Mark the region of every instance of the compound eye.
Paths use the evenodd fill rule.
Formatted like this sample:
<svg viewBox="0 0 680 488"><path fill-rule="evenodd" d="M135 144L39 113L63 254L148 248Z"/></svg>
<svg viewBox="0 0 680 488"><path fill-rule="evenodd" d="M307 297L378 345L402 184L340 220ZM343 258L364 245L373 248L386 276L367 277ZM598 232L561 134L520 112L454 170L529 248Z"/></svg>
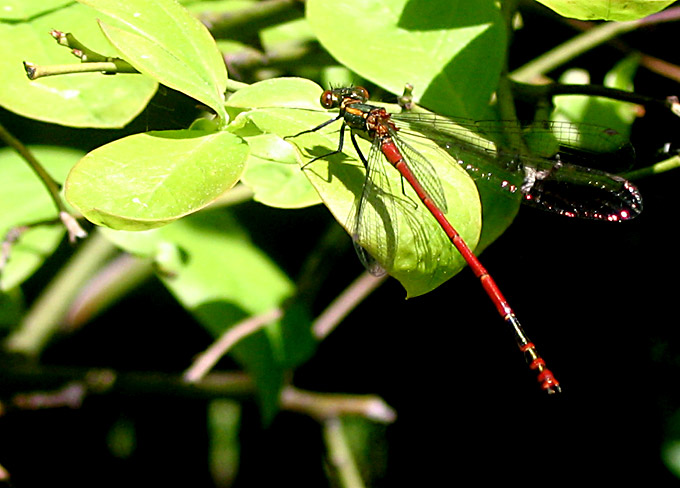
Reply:
<svg viewBox="0 0 680 488"><path fill-rule="evenodd" d="M368 100L369 96L368 92L365 88L360 86L356 86L353 90L354 90L355 94L361 97L364 101Z"/></svg>
<svg viewBox="0 0 680 488"><path fill-rule="evenodd" d="M334 108L337 104L337 98L335 94L334 94L332 90L327 90L322 93L320 99L320 103L323 107L327 109Z"/></svg>

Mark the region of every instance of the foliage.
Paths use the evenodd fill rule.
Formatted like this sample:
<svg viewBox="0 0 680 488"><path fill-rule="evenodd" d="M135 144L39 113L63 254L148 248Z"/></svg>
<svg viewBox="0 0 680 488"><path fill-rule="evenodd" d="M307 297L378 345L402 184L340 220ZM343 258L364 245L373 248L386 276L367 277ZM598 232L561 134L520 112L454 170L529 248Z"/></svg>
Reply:
<svg viewBox="0 0 680 488"><path fill-rule="evenodd" d="M4 350L38 360L68 316L87 322L153 274L215 341L205 370L198 359L184 380L210 390L209 369L228 351L249 376L237 376L226 396L238 396L245 380L247 393L256 396L264 423L273 421L280 409L297 410L325 421L327 444L342 450L346 443L335 417L349 412L387 423L394 419L390 407L373 397L311 395L313 402L303 401L291 382L291 373L310 359L325 334L319 331L311 298L324 286L313 273L295 280L248 237L248 222L239 221L238 204L251 200L271 209L300 209L323 203L340 225L350 231L349 218L365 177L357 151L349 144L328 160L308 161L337 149L339 123L293 137L331 118L317 103L326 83L366 84L381 94L401 95L406 82L414 84L413 102L440 114L478 120L507 118L514 101L507 84L507 57L512 10L493 1L307 0L304 14L291 2L222 1L177 3L173 0L0 2L0 41L5 48L0 64L3 75L0 106L26 118L71 128L109 129L112 136L93 147L73 149L67 143L27 147L7 136L9 147L0 152L3 236L21 228L24 232L7 249L0 283L6 310L23 310L22 288L46 262L58 258L65 230L58 219L69 213L90 222L88 239L102 247L77 246L73 260L62 264L70 289L46 286L44 294L57 293L59 306L31 303L20 319L9 326ZM465 263L415 197L403 189L395 262L388 269L411 297L428 294L463 269ZM467 174L448 153L430 142L418 147L435 166L450 206L448 217L467 243L479 253L508 228L518 210L519 200L502 198ZM210 415L213 475L227 485L233 475L239 410L218 389L211 398ZM599 124L629 132L635 106L629 102L595 99L584 82L584 96L555 99L556 110L551 116L581 123L597 112ZM153 98L160 101L168 88L201 105L192 123L179 127L126 131ZM579 12L558 7L575 2L543 2L561 14L587 19L636 20L650 14L648 2L589 2L578 2ZM634 55L611 67L606 85L630 91L638 60ZM49 198L40 181L20 160L21 148L29 152L65 191ZM134 270L123 268L101 289L87 281L92 275L103 276L112 253L134 255ZM112 451L127 457L135 445L130 424L122 421L110 432ZM372 445L375 426L368 423L354 432L354 447ZM380 261L381 245L389 236L379 235L366 248ZM394 195L404 184L395 171L385 177ZM341 480L349 487L355 477L338 465ZM539 94L532 100L539 108L549 95ZM256 55L258 48L268 55L268 67ZM86 273L74 270L90 258ZM366 155L370 144L362 140L359 145ZM656 12L669 3L652 2ZM235 53L255 56L243 62ZM293 240L293 233L271 239ZM233 80L239 74L248 84ZM229 466L218 465L222 455ZM73 64L73 54L83 62Z"/></svg>

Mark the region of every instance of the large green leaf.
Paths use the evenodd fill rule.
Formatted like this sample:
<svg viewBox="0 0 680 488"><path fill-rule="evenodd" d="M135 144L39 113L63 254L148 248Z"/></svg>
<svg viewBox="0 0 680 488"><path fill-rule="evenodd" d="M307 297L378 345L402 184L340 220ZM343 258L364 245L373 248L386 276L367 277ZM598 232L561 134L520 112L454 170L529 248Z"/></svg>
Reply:
<svg viewBox="0 0 680 488"><path fill-rule="evenodd" d="M552 9L563 16L583 20L596 20L627 21L639 19L660 11L672 4L676 0L536 0Z"/></svg>
<svg viewBox="0 0 680 488"><path fill-rule="evenodd" d="M26 117L48 122L77 127L115 128L124 126L142 111L155 92L157 85L152 79L138 75L128 75L105 76L100 73L88 73L46 77L32 81L28 80L23 64L24 60L39 65L58 65L78 63L77 59L65 48L60 46L48 33L53 29L74 33L80 41L101 54L113 56L117 54L102 34L96 23L98 12L86 6L74 3L29 18L25 21L0 23L0 44L3 48L0 58L0 106ZM26 0L21 3L25 13L40 13L40 8L46 3L39 0Z"/></svg>
<svg viewBox="0 0 680 488"><path fill-rule="evenodd" d="M379 201L365 206L370 215L369 220L377 223L371 235L361 244L390 274L399 280L406 289L409 296L418 296L434 289L459 271L465 264L436 221L420 202L414 192L408 187L402 195L402 181L398 172L384 160L385 185L384 190L395 207L394 221L390 222L382 215ZM299 163L304 168L301 172L307 177L338 222L351 232L353 224L352 213L355 202L361 193L365 178L363 166L348 140L344 147L343 153L308 164L314 157L325 155L337 149L340 122L318 131L287 139L299 149ZM479 238L481 226L481 207L475 184L461 167L445 152L425 139L413 143L435 168L444 188L449 209L447 217L469 245L474 249ZM295 99L285 98L282 101L286 108L274 108L276 99L268 93L276 93L273 80L266 84L256 84L239 92L238 104L248 99L261 101L261 106L270 106L250 111L246 117L263 132L283 137L291 136L329 120L335 115L322 111L288 109L296 104ZM310 87L309 82L287 80L279 82L292 94L292 84L300 83L299 106L304 107L312 100L318 100L322 91L318 86ZM368 141L360 140L362 151L367 155L370 148Z"/></svg>
<svg viewBox="0 0 680 488"><path fill-rule="evenodd" d="M307 17L320 42L338 61L363 77L396 94L402 93L406 82L414 85L415 100L438 113L478 119L489 118L488 105L491 96L497 85L505 56L506 38L504 26L497 2L489 0L359 0L308 0L307 5Z"/></svg>
<svg viewBox="0 0 680 488"><path fill-rule="evenodd" d="M106 37L120 52L123 58L138 70L167 86L191 96L214 110L222 121L227 120L223 105L227 79L227 74L223 59L212 37L205 26L174 0L130 0L123 2L112 0L78 0L106 14L116 22L112 25L108 20L100 22Z"/></svg>
<svg viewBox="0 0 680 488"><path fill-rule="evenodd" d="M194 130L153 132L133 135L98 148L87 155L73 168L67 180L65 190L68 201L94 223L124 230L140 230L158 227L205 207L236 183L242 173L249 148L242 139L228 132L214 132Z"/></svg>
<svg viewBox="0 0 680 488"><path fill-rule="evenodd" d="M20 226L35 224L46 221L58 219L58 213L54 203L40 180L22 158L15 151L4 147L0 152L0 206L3 210L0 214L0 235L4 239L10 229ZM63 225L57 223L53 225L38 225L23 233L18 241L11 246L9 257L0 277L0 290L8 290L18 285L33 273L56 248L65 233ZM68 172L81 156L82 152L70 149L45 146L30 148L34 155L57 182L63 182Z"/></svg>

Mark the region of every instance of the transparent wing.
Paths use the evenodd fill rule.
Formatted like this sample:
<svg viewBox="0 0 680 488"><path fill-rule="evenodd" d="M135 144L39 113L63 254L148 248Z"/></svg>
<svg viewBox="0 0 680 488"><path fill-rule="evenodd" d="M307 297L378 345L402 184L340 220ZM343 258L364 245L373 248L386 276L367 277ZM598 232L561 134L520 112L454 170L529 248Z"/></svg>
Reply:
<svg viewBox="0 0 680 488"><path fill-rule="evenodd" d="M372 275L379 276L384 275L386 271L392 268L398 245L398 232L397 217L394 205L394 196L391 192L391 186L386 171L386 164L382 161L383 157L377 139L372 145L367 159L363 161L366 168L366 176L361 193L354 203L348 218L347 227L350 231L354 246L358 256L363 265Z"/></svg>
<svg viewBox="0 0 680 488"><path fill-rule="evenodd" d="M409 168L428 196L445 215L448 211L448 207L443 187L435 169L429 161L424 156L414 149L401 138L397 136L394 130L390 129L389 132L395 144L399 150L406 164Z"/></svg>
<svg viewBox="0 0 680 488"><path fill-rule="evenodd" d="M453 156L475 178L496 179L499 189L518 188L524 195L524 203L567 216L614 221L631 219L642 211L642 198L636 186L620 177L590 166L628 168L634 159L634 151L626 137L615 131L596 126L563 122L549 122L539 127L524 128L517 123L493 121L474 121L444 118L433 114L405 113L391 116L400 128L400 135L407 133L413 137L425 137L434 141ZM508 173L514 174L517 185L508 185Z"/></svg>

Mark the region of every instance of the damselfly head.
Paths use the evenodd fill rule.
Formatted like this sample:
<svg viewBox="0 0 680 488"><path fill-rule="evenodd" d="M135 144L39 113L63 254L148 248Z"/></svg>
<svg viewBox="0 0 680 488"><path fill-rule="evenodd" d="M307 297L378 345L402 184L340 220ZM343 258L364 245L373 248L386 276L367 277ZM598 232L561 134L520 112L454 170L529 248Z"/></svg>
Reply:
<svg viewBox="0 0 680 488"><path fill-rule="evenodd" d="M368 91L364 88L359 86L353 87L345 87L326 90L323 92L320 98L320 102L323 107L327 109L331 109L339 107L342 101L348 98L352 100L355 100L363 103L367 101L369 97Z"/></svg>

